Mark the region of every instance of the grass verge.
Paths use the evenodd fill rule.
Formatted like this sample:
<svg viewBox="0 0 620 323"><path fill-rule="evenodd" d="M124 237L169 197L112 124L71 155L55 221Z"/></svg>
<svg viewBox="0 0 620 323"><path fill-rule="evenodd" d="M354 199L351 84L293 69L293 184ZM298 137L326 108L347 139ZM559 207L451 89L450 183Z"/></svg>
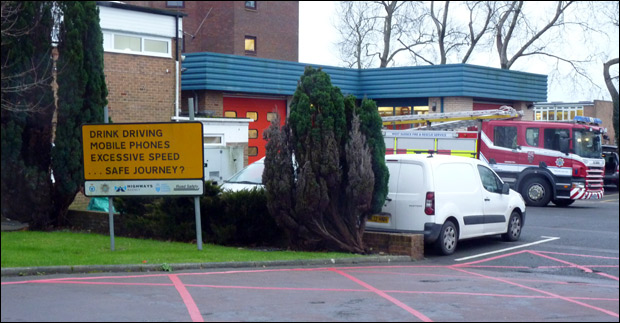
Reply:
<svg viewBox="0 0 620 323"><path fill-rule="evenodd" d="M362 257L362 255L355 254L328 252L264 251L233 247L228 247L209 244L203 244L203 250L197 250L196 244L127 238L123 237L115 237L115 250L111 251L111 241L109 236L91 233L77 233L66 231L45 232L31 231L1 232L1 268L48 266L102 265L135 264L207 263L214 262L297 260Z"/></svg>

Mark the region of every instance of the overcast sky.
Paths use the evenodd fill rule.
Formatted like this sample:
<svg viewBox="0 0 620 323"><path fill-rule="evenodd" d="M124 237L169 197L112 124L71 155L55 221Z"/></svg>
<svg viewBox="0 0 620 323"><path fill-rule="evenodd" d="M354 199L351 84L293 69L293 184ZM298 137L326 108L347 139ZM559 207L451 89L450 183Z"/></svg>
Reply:
<svg viewBox="0 0 620 323"><path fill-rule="evenodd" d="M333 27L337 17L336 13L337 3L333 1L299 1L300 14L299 43L299 62L335 66L342 66L342 62L339 58L336 43L339 38L338 31ZM551 102L555 101L570 102L600 100L611 100L604 83L602 72L603 68L602 63L592 65L594 78L601 89L597 91L583 92L577 91L564 81L549 77L547 101ZM521 58L517 63L518 67L513 70L549 75L553 67L549 64L538 59L527 62ZM476 61L484 62L490 59L479 57L473 59L470 64L485 65ZM616 40L614 57L618 57L618 44ZM499 65L487 66L499 68ZM578 50L579 45L574 48Z"/></svg>

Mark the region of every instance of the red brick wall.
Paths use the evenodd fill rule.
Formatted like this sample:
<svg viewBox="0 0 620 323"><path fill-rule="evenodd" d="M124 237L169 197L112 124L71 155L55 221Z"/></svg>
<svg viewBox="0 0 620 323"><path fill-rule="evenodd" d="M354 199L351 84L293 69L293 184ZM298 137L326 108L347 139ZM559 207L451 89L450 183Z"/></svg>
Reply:
<svg viewBox="0 0 620 323"><path fill-rule="evenodd" d="M126 1L127 4L177 11L187 14L183 21L185 52L212 52L245 56L244 40L246 35L257 37L257 50L256 57L291 61L298 62L299 20L299 1L257 1L257 10L245 9L245 1L185 1L185 8L166 8L166 1Z"/></svg>
<svg viewBox="0 0 620 323"><path fill-rule="evenodd" d="M109 115L113 123L148 122L169 122L174 114L175 100L175 60L171 58L162 58L139 55L122 54L105 52L104 57L104 70L108 92L108 99Z"/></svg>
<svg viewBox="0 0 620 323"><path fill-rule="evenodd" d="M246 35L257 37L257 50L256 57L267 58L298 62L299 8L299 3L296 1L257 1L257 10L247 10L244 6L244 2L235 2L235 32L234 36L235 54L240 55L245 55L244 41Z"/></svg>
<svg viewBox="0 0 620 323"><path fill-rule="evenodd" d="M371 232L364 232L363 239L365 245L371 253L383 253L393 255L407 255L416 260L424 259L424 237L420 234L401 234L393 233Z"/></svg>
<svg viewBox="0 0 620 323"><path fill-rule="evenodd" d="M196 93L198 101L198 116L223 117L223 93L214 91L183 91L182 94L181 110L180 115L183 116L188 116L188 98L193 98L196 100L194 93Z"/></svg>

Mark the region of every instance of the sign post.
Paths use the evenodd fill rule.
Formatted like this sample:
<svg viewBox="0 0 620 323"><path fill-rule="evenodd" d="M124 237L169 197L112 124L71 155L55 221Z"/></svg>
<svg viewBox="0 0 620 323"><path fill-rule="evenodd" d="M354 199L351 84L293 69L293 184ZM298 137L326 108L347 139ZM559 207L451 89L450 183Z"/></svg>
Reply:
<svg viewBox="0 0 620 323"><path fill-rule="evenodd" d="M197 198L204 194L204 171L203 126L201 122L183 122L181 123L146 123L124 124L90 124L82 126L82 134L85 188L85 195L90 197L99 196L106 196L110 199L114 196L193 196ZM113 235L113 227L111 221L111 235ZM198 239L200 251L202 241Z"/></svg>

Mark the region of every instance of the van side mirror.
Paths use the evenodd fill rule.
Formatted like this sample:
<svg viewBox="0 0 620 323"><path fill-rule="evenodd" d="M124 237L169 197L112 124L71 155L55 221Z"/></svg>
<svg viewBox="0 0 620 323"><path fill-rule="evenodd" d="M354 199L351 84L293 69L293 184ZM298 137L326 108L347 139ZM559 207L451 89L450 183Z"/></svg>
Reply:
<svg viewBox="0 0 620 323"><path fill-rule="evenodd" d="M508 183L503 183L502 190L502 194L507 195L509 194L510 186Z"/></svg>

